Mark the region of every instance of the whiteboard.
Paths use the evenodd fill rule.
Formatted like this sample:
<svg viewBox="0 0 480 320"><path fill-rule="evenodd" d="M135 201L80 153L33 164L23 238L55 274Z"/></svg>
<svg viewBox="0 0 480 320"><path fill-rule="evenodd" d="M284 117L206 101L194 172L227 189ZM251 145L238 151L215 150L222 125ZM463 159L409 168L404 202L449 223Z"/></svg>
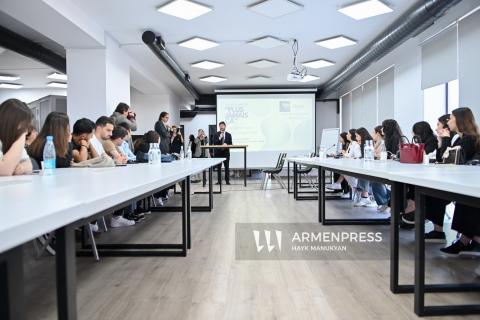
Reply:
<svg viewBox="0 0 480 320"><path fill-rule="evenodd" d="M340 129L338 128L326 128L328 129L323 129L322 133L321 140L320 148L324 148L325 152L328 154L336 153L338 148L339 143L339 139Z"/></svg>

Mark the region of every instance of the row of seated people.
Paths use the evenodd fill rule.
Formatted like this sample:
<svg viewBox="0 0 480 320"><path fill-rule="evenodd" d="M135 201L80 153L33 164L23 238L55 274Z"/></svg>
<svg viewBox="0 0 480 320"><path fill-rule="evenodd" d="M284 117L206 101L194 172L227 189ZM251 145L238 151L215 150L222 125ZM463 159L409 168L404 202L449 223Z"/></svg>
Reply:
<svg viewBox="0 0 480 320"><path fill-rule="evenodd" d="M43 126L37 135L32 129L32 125L34 117L30 109L24 102L14 99L8 99L0 105L0 176L29 174L42 167L44 147L48 136L52 136L56 155L56 168L67 168L86 161L100 157L109 157L116 165L124 165L128 163L145 162L149 161L145 157L149 150L151 143L160 143L160 137L158 133L152 130L144 134L133 146L132 139L132 131L137 129L135 115L127 104L121 102L110 117L102 116L94 122L86 118L79 119L74 123L72 132L70 132L70 122L67 114L59 112L52 112L47 115ZM149 210L141 206L139 201L126 208L114 212L110 221L110 227L123 227L130 226L144 219ZM163 202L168 199L168 188L153 195L153 201L155 206L163 206ZM96 222L92 226L94 230L98 229Z"/></svg>
<svg viewBox="0 0 480 320"><path fill-rule="evenodd" d="M448 158L452 152L458 153L458 164L468 164L480 160L480 133L471 109L463 107L453 110L451 114L442 115L438 120L435 134L430 125L424 121L415 123L412 128L413 141L425 144L425 153L433 163L444 163L444 159ZM371 133L365 128L351 129L347 132L342 132L339 139L342 144L341 156L354 159L363 158L365 145L367 140L373 140L375 157L379 158L383 147L385 148L389 158L398 159L400 144L407 142L396 120L387 119L373 129ZM452 229L458 232L458 237L452 244L440 249L443 253L450 255L480 256L480 209L456 202L453 216ZM383 213L390 209L390 186L383 184L346 176L337 175L334 183L325 186L332 190L341 190L345 192L351 188L353 195L353 207L377 206L378 212ZM451 201L429 197L426 200L426 219L434 224L433 230L425 234L425 242L446 243L446 238L444 230L444 221L447 207ZM407 189L404 209L401 215L401 228L414 228L415 203L414 198L415 191L414 186L408 185Z"/></svg>

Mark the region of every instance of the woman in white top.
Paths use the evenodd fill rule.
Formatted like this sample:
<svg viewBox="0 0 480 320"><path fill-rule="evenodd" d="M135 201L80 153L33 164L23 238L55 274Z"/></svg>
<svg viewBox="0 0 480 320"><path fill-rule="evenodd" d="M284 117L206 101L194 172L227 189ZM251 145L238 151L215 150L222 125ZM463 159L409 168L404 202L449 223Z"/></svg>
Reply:
<svg viewBox="0 0 480 320"><path fill-rule="evenodd" d="M32 124L33 114L28 106L24 103L16 99L10 99L3 102L0 106L0 176L5 176L25 174L32 172L32 165L25 148L26 135Z"/></svg>

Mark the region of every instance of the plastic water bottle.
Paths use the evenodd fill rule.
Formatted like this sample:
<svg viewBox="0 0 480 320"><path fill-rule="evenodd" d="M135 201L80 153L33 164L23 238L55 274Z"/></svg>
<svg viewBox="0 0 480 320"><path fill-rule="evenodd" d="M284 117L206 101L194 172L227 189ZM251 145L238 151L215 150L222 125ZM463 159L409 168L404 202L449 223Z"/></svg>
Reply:
<svg viewBox="0 0 480 320"><path fill-rule="evenodd" d="M326 157L325 152L325 148L323 147L321 147L319 151L319 158L321 159L325 159Z"/></svg>
<svg viewBox="0 0 480 320"><path fill-rule="evenodd" d="M161 152L159 144L157 143L155 147L156 164L161 164Z"/></svg>
<svg viewBox="0 0 480 320"><path fill-rule="evenodd" d="M368 162L373 161L374 157L374 151L373 147L372 142L371 140L367 140L365 141L364 150L364 162Z"/></svg>
<svg viewBox="0 0 480 320"><path fill-rule="evenodd" d="M183 146L181 146L180 155L180 160L183 160L185 155L184 152Z"/></svg>
<svg viewBox="0 0 480 320"><path fill-rule="evenodd" d="M149 164L154 164L155 159L153 158L155 157L154 154L154 144L152 143L150 143L150 145L148 153L148 160Z"/></svg>
<svg viewBox="0 0 480 320"><path fill-rule="evenodd" d="M44 175L48 176L53 175L53 172L56 167L56 152L55 147L53 141L53 136L46 136L46 141L43 152L43 163Z"/></svg>
<svg viewBox="0 0 480 320"><path fill-rule="evenodd" d="M381 141L380 150L380 160L382 161L386 161L388 157L388 156L385 144L383 140Z"/></svg>

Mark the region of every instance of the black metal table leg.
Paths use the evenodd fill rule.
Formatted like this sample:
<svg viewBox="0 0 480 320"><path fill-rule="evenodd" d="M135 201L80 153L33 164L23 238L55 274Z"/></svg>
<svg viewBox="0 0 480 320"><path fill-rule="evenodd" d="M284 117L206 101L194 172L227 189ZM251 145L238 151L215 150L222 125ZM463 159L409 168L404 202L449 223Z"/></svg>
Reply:
<svg viewBox="0 0 480 320"><path fill-rule="evenodd" d="M323 178L324 172L321 167L316 168L318 169L318 219L319 223L323 222L325 203L325 183Z"/></svg>
<svg viewBox="0 0 480 320"><path fill-rule="evenodd" d="M209 170L209 205L210 211L213 210L213 180L213 167L210 167Z"/></svg>
<svg viewBox="0 0 480 320"><path fill-rule="evenodd" d="M244 185L246 188L247 184L247 149L248 148L244 147Z"/></svg>
<svg viewBox="0 0 480 320"><path fill-rule="evenodd" d="M290 190L290 161L287 161L287 190L289 194L290 194L294 192Z"/></svg>
<svg viewBox="0 0 480 320"><path fill-rule="evenodd" d="M10 320L11 319L25 319L25 308L24 285L23 260L23 246L19 246L5 252L0 255L0 319Z"/></svg>
<svg viewBox="0 0 480 320"><path fill-rule="evenodd" d="M190 196L187 189L187 182L186 184L187 179L186 179L184 180L183 180L181 184L182 184L182 236L181 253L184 257L185 256L187 255L188 241L188 235L189 229L187 216L188 214L189 196Z"/></svg>
<svg viewBox="0 0 480 320"><path fill-rule="evenodd" d="M403 207L404 191L404 186L402 183L394 182L391 185L391 217L390 230L391 234L390 245L390 289L392 293L411 293L413 289L411 285L399 285L399 231L400 213Z"/></svg>
<svg viewBox="0 0 480 320"><path fill-rule="evenodd" d="M293 181L294 187L293 185L294 191L294 199L297 199L298 194L297 177L297 163L295 162L293 162Z"/></svg>
<svg viewBox="0 0 480 320"><path fill-rule="evenodd" d="M185 180L185 184L186 204L186 219L187 239L187 249L191 249L191 220L190 222L191 216L191 181L190 176L187 176Z"/></svg>
<svg viewBox="0 0 480 320"><path fill-rule="evenodd" d="M60 320L73 320L77 318L76 293L76 255L74 227L73 225L68 225L56 230L56 271L58 318Z"/></svg>

